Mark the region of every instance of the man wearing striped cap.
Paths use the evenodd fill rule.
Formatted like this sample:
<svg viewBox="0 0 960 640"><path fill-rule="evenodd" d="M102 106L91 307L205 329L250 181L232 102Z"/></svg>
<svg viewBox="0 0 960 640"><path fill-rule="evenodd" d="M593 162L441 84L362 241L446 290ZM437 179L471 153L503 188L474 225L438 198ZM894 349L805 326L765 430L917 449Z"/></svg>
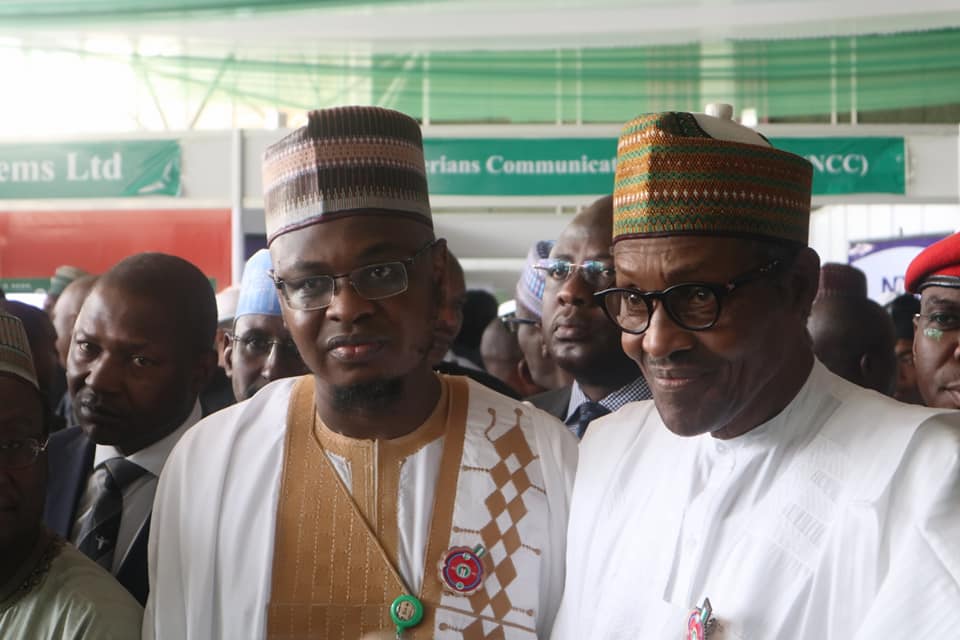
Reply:
<svg viewBox="0 0 960 640"><path fill-rule="evenodd" d="M555 243L551 240L542 240L536 242L528 252L523 270L515 288L516 309L514 315L505 320L506 325L517 335L517 341L524 356L519 365L519 376L528 384L535 385L545 390L550 390L568 386L572 379L566 372L559 368L545 346L542 325L542 310L546 276L541 263L547 259Z"/></svg>
<svg viewBox="0 0 960 640"><path fill-rule="evenodd" d="M77 279L87 275L87 272L78 267L67 265L58 266L54 274L51 278L43 304L43 310L50 316L59 297L72 282Z"/></svg>
<svg viewBox="0 0 960 640"><path fill-rule="evenodd" d="M374 107L346 107L311 112L308 124L268 149L264 161L265 212L273 279L280 293L284 319L311 374L272 382L250 399L210 417L185 439L168 461L155 505L150 565L153 590L145 618L144 638L353 638L386 631L391 637L531 639L548 636L561 592L568 492L576 457L576 444L557 420L462 377L435 374L430 359L447 258L444 241L434 238L419 125L404 114Z"/></svg>
<svg viewBox="0 0 960 640"><path fill-rule="evenodd" d="M807 160L771 147L764 137L731 121L728 109L725 117L673 112L643 115L626 125L619 140L614 212L615 286L598 294L611 321L622 329L624 350L639 363L653 392L653 402L635 402L596 422L582 442L570 516L566 588L552 638L563 640L588 638L833 640L936 637L960 627L960 463L960 414L902 404L842 380L815 359L805 325L817 289L819 259L807 245L812 169Z"/></svg>

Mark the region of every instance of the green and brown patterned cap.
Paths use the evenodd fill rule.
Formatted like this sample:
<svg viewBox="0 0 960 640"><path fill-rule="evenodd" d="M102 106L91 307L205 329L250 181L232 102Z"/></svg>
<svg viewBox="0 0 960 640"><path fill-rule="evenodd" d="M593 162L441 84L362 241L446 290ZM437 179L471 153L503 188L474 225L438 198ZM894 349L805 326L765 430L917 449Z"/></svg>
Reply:
<svg viewBox="0 0 960 640"><path fill-rule="evenodd" d="M641 115L625 125L619 139L614 191L613 242L634 238L690 234L745 236L806 245L808 238L813 165L802 157L773 148L763 136L730 120L731 107L720 105L727 118L700 114L669 112Z"/></svg>
<svg viewBox="0 0 960 640"><path fill-rule="evenodd" d="M17 317L0 310L0 374L12 375L21 379L39 389L35 368L27 336L21 320Z"/></svg>
<svg viewBox="0 0 960 640"><path fill-rule="evenodd" d="M405 216L432 226L421 131L415 120L399 112L378 107L348 106L309 112L307 124L266 149L263 161L264 204L268 244L284 233L347 215L371 213Z"/></svg>

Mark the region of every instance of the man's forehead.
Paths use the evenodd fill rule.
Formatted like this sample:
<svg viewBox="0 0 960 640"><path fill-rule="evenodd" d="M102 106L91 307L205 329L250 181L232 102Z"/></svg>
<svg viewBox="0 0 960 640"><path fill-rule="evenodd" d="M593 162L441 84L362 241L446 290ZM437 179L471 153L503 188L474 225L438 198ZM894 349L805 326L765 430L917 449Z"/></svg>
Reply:
<svg viewBox="0 0 960 640"><path fill-rule="evenodd" d="M570 224L562 231L550 253L553 258L572 255L586 248L594 255L600 255L609 256L611 249L611 227L607 225L586 224L575 221Z"/></svg>
<svg viewBox="0 0 960 640"><path fill-rule="evenodd" d="M382 259L406 258L422 245L420 234L402 232L406 230L420 230L421 225L389 217L355 216L314 225L287 233L277 238L269 247L274 269L306 271L325 270L346 265L351 268Z"/></svg>
<svg viewBox="0 0 960 640"><path fill-rule="evenodd" d="M246 314L236 318L234 330L238 335L250 330L257 330L278 335L288 335L289 331L286 326L282 316L277 316L265 314Z"/></svg>
<svg viewBox="0 0 960 640"><path fill-rule="evenodd" d="M929 286L924 289L921 294L921 305L925 307L941 305L960 306L960 288L945 287L937 286Z"/></svg>
<svg viewBox="0 0 960 640"><path fill-rule="evenodd" d="M127 291L114 287L96 288L83 305L75 326L75 333L81 333L89 337L95 336L100 338L139 344L144 344L164 339L175 335L177 323L176 314L186 312L151 296Z"/></svg>
<svg viewBox="0 0 960 640"><path fill-rule="evenodd" d="M623 265L639 264L655 258L659 268L669 272L685 272L715 269L730 262L742 262L744 253L749 247L743 239L692 235L670 236L627 239L617 243L614 248L614 257L618 266Z"/></svg>

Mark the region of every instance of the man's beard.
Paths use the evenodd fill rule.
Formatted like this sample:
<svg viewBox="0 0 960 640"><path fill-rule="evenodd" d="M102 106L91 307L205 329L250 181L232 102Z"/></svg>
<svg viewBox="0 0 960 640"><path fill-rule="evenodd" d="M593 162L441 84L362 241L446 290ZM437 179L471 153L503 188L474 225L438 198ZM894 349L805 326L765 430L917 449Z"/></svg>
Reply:
<svg viewBox="0 0 960 640"><path fill-rule="evenodd" d="M404 377L394 377L349 385L332 387L332 399L335 410L342 412L381 411L390 407L400 400L404 394ZM440 288L438 283L434 288L431 307L426 321L427 326L435 327L439 312ZM434 342L434 334L432 333L425 337L425 342L416 346L416 351L420 358L418 365L423 365L429 358ZM433 365L427 361L428 366Z"/></svg>
<svg viewBox="0 0 960 640"><path fill-rule="evenodd" d="M404 389L403 378L390 378L342 386L336 386L332 387L334 408L339 412L373 411L383 410L390 407L402 397Z"/></svg>

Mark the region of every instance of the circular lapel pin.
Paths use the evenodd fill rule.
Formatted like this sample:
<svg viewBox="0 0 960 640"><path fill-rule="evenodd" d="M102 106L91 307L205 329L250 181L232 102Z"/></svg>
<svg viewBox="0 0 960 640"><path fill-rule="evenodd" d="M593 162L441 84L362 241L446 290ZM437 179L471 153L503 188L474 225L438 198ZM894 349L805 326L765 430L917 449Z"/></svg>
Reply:
<svg viewBox="0 0 960 640"><path fill-rule="evenodd" d="M447 588L455 593L463 595L470 595L474 593L481 587L484 577L484 572L482 560L485 550L482 545L478 545L472 549L464 546L451 547L445 554L439 565L440 574L442 581Z"/></svg>
<svg viewBox="0 0 960 640"><path fill-rule="evenodd" d="M423 605L419 599L409 594L405 594L396 598L390 606L390 612L391 618L397 628L397 632L401 635L406 629L414 627L422 621L424 613L424 609Z"/></svg>

